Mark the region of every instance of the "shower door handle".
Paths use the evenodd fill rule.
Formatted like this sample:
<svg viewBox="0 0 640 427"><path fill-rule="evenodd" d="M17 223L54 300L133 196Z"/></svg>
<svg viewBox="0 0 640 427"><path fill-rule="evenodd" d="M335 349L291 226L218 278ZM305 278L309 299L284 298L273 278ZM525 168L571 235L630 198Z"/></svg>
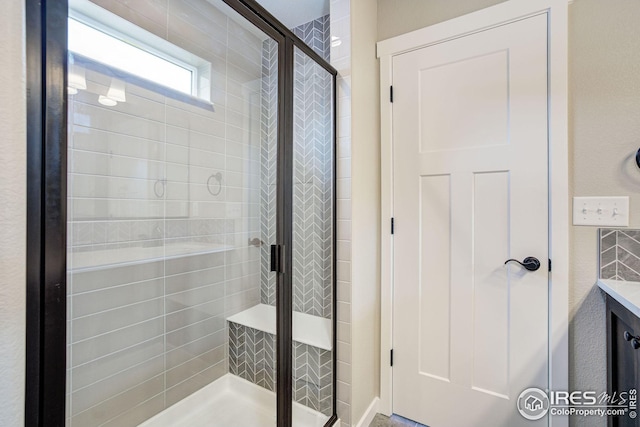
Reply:
<svg viewBox="0 0 640 427"><path fill-rule="evenodd" d="M279 261L279 246L277 245L271 245L271 262L270 271L272 272L276 272L280 269L278 267Z"/></svg>
<svg viewBox="0 0 640 427"><path fill-rule="evenodd" d="M278 272L283 273L285 272L284 245L271 245L271 249L270 272Z"/></svg>

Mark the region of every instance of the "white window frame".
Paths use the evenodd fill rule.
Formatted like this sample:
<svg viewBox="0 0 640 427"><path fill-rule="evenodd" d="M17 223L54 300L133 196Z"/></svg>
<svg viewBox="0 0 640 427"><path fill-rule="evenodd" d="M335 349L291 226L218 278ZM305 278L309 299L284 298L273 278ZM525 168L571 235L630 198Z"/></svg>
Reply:
<svg viewBox="0 0 640 427"><path fill-rule="evenodd" d="M114 14L86 0L70 0L68 19L79 22L105 34L151 54L161 59L186 69L191 72L191 93L189 94L165 85L155 80L148 80L145 76L122 71L128 74L147 80L168 90L194 97L210 104L211 63L182 48L177 46L162 38L157 36ZM93 58L89 59L110 67L110 65Z"/></svg>

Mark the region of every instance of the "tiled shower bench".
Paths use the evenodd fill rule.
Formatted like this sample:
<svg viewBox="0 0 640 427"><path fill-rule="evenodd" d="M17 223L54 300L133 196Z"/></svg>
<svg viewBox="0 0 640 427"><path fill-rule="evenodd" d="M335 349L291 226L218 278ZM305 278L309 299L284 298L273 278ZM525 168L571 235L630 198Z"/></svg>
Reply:
<svg viewBox="0 0 640 427"><path fill-rule="evenodd" d="M332 412L332 361L332 323L330 319L294 312L293 317L293 395L296 402L329 416ZM271 391L275 391L276 375L275 369L276 353L276 310L273 305L259 304L227 318L229 325L229 369L231 373L254 383Z"/></svg>

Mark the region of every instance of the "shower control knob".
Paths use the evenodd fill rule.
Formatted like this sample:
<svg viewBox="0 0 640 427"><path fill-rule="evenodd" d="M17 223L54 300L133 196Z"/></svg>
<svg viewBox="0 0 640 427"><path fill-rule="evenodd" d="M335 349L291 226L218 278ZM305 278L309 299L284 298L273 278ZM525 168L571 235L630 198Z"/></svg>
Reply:
<svg viewBox="0 0 640 427"><path fill-rule="evenodd" d="M249 246L260 247L263 245L265 245L265 242L258 238L254 238L252 239L248 239L248 242Z"/></svg>

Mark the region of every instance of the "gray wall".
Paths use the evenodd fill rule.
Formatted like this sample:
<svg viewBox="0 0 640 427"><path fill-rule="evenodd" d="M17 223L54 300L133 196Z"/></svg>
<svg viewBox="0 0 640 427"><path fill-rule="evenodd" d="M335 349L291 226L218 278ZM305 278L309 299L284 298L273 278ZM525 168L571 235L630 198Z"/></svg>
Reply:
<svg viewBox="0 0 640 427"><path fill-rule="evenodd" d="M636 21L640 14L640 3L632 0L576 0L569 8L570 119L571 169L574 196L599 195L630 195L630 226L637 228L640 223L640 175L630 156L638 149L640 141L640 85L637 80L640 67L640 29ZM593 285L597 272L597 232L591 227L573 227L571 240L570 335L570 386L574 389L603 388L606 381L605 324L604 301L600 293ZM584 425L604 425L604 421L591 418ZM578 425L577 419L571 425Z"/></svg>
<svg viewBox="0 0 640 427"><path fill-rule="evenodd" d="M351 185L352 253L352 298L351 302L352 328L352 424L356 425L369 408L374 398L379 394L380 351L380 269L371 267L380 265L380 128L379 110L380 100L378 95L379 79L378 65L375 53L377 10L369 0L351 0L352 50L352 181Z"/></svg>
<svg viewBox="0 0 640 427"><path fill-rule="evenodd" d="M500 3L505 0L458 0L454 1L440 0L378 0L378 37L379 41L444 21L478 10Z"/></svg>
<svg viewBox="0 0 640 427"><path fill-rule="evenodd" d="M0 134L2 138L0 144L0 220L2 235L0 242L0 326L0 396L0 425L10 427L24 425L24 380L25 332L25 288L26 176L25 77L24 54L24 2L20 1L3 2L3 12L0 16L0 82Z"/></svg>
<svg viewBox="0 0 640 427"><path fill-rule="evenodd" d="M577 0L569 6L570 128L569 126L571 196L627 195L631 197L631 227L640 225L640 193L640 176L630 157L640 144L640 87L638 75L640 68L640 27L636 24L640 13L640 3L632 0ZM597 275L597 233L595 227L571 227L570 308L570 389L575 390L604 390L606 381L605 322L603 297L594 285ZM382 40L496 4L502 0L378 0L378 39ZM571 425L590 426L604 426L606 420L593 417L571 421Z"/></svg>

